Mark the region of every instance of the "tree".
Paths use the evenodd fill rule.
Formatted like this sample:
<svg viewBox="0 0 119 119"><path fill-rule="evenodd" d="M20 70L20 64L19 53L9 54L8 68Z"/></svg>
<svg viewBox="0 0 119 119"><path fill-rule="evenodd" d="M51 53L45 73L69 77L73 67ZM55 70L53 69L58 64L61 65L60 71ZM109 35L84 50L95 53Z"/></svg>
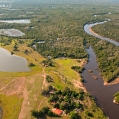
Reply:
<svg viewBox="0 0 119 119"><path fill-rule="evenodd" d="M48 82L52 82L53 78L52 80L51 76L47 75L46 78L47 83Z"/></svg>
<svg viewBox="0 0 119 119"><path fill-rule="evenodd" d="M16 44L14 47L14 51L18 51L18 46Z"/></svg>
<svg viewBox="0 0 119 119"><path fill-rule="evenodd" d="M45 114L48 114L48 112L50 108L48 107L44 107L40 110Z"/></svg>
<svg viewBox="0 0 119 119"><path fill-rule="evenodd" d="M41 118L45 115L44 114L42 111L37 111L33 110L32 112L31 110L31 115L36 118L42 117Z"/></svg>
<svg viewBox="0 0 119 119"><path fill-rule="evenodd" d="M11 52L11 55L15 54L13 53L15 52Z"/></svg>
<svg viewBox="0 0 119 119"><path fill-rule="evenodd" d="M73 111L70 113L70 118L73 119L79 119L79 115Z"/></svg>
<svg viewBox="0 0 119 119"><path fill-rule="evenodd" d="M36 64L30 63L29 62L29 67L34 67L35 65Z"/></svg>

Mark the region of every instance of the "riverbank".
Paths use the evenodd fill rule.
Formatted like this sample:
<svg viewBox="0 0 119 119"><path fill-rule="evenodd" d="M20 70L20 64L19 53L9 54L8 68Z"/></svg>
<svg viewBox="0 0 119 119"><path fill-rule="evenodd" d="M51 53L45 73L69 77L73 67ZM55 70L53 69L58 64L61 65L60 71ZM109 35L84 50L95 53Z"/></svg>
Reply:
<svg viewBox="0 0 119 119"><path fill-rule="evenodd" d="M115 62L119 62L116 60L117 59L117 56L114 57L113 54L115 53L115 54L118 54L118 51L119 51L118 49L118 47L116 47L114 48L114 45L119 46L119 42L117 42L113 40L108 38L106 38L96 33L92 29L92 27L99 24L102 24L108 21L100 22L99 23L98 22L93 24L87 24L84 27L85 32L93 36L95 36L96 38L103 40L102 42L100 41L100 42L97 40L97 42L99 42L99 44L101 43L103 46L101 46L97 44L100 48L97 48L95 46L96 54L97 54L97 59L99 62L98 62L101 65L102 64L103 66L105 66L105 67L103 67L101 68L102 72L103 70L106 70L107 74L109 72L111 73L111 72L117 72L115 75L112 74L110 76L106 75L106 73L103 73L104 75L103 75L105 78L102 79L104 80L104 85L113 85L113 84L118 84L119 82L118 78L116 79L113 78L113 77L116 77L118 75L118 68L117 68L117 65L115 63L114 66L112 65L110 66L111 69L108 68L105 68L105 67L109 67L109 66L106 66L106 64L108 65L108 62L104 64L103 61L102 62L100 62L102 58L103 59L104 58L104 59L107 59L107 61L109 61L111 64L114 60ZM105 42L105 41L111 42L112 44L107 44L107 42ZM105 53L105 56L102 56L103 54L101 54L102 52ZM108 47L108 51L106 51ZM109 53L112 52L112 54ZM105 57L105 56L108 56L108 57ZM111 80L114 79L114 81ZM105 79L107 82L105 82ZM107 83L107 82L110 82L110 83ZM112 71L110 70L113 69ZM107 45L105 46L105 44ZM107 71L107 69L109 70ZM112 59L114 59L112 60ZM114 69L116 69L114 70ZM96 39L95 39L96 40ZM104 41L104 42L103 41ZM114 44L114 45L113 45ZM101 54L101 55L100 54ZM104 57L105 57L105 58ZM111 77L110 77L111 76Z"/></svg>
<svg viewBox="0 0 119 119"><path fill-rule="evenodd" d="M91 95L93 95L95 97L97 104L102 109L106 115L107 116L111 119L118 119L119 113L118 114L119 106L115 105L113 102L113 97L114 93L118 91L119 84L111 85L110 86L104 85L104 81L102 77L101 75L100 77L100 72L97 70L95 69L98 68L98 64L97 64L95 52L93 51L92 47L89 47L89 49L86 49L87 52L89 56L89 62L85 65L85 69L82 74L82 76L84 79L85 80L84 85L85 86L87 91L91 93ZM96 80L95 81L93 76L94 75L95 76L99 78ZM88 72L90 71L88 70L91 70L93 72L93 75ZM111 111L110 109L111 107Z"/></svg>
<svg viewBox="0 0 119 119"><path fill-rule="evenodd" d="M119 83L119 78L114 79L111 83L110 81L110 83L106 82L105 81L103 78L104 82L104 85L111 86L109 85L114 85ZM104 36L101 36L93 31L91 27L90 29L90 33L91 32L96 35L102 37ZM111 39L110 38L110 40L111 40Z"/></svg>
<svg viewBox="0 0 119 119"><path fill-rule="evenodd" d="M114 85L119 83L119 78L116 78L115 80L109 83L108 82L104 82L104 85L111 86L109 85Z"/></svg>
<svg viewBox="0 0 119 119"><path fill-rule="evenodd" d="M113 103L117 104L118 106L119 104L119 103L116 102L114 98L113 100Z"/></svg>
<svg viewBox="0 0 119 119"><path fill-rule="evenodd" d="M100 35L96 33L91 29L93 28L90 28L90 32L91 32L96 35L99 36L100 36Z"/></svg>

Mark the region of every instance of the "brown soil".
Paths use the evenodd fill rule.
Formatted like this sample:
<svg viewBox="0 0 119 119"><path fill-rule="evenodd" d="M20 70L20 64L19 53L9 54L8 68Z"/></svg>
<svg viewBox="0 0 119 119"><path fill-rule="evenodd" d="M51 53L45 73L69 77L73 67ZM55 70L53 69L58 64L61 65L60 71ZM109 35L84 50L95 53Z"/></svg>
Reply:
<svg viewBox="0 0 119 119"><path fill-rule="evenodd" d="M15 79L10 82L5 86L1 89L2 93L6 94L7 95L12 95L16 94L22 96L23 94L23 90L25 86L26 80L26 78L22 77L21 78Z"/></svg>
<svg viewBox="0 0 119 119"><path fill-rule="evenodd" d="M87 92L85 87L84 86L80 81L74 80L73 81L74 88L75 87L82 89L86 92Z"/></svg>
<svg viewBox="0 0 119 119"><path fill-rule="evenodd" d="M113 85L119 83L119 78L116 78L115 80L109 83L105 82L104 81L104 85L109 85L107 86Z"/></svg>
<svg viewBox="0 0 119 119"><path fill-rule="evenodd" d="M22 103L21 109L18 119L24 119L27 112L27 110L30 110L27 108L30 108L26 105L28 105L28 92L26 88L25 88L23 92L23 95L24 99Z"/></svg>
<svg viewBox="0 0 119 119"><path fill-rule="evenodd" d="M100 35L96 33L90 28L90 31L94 34L98 36Z"/></svg>

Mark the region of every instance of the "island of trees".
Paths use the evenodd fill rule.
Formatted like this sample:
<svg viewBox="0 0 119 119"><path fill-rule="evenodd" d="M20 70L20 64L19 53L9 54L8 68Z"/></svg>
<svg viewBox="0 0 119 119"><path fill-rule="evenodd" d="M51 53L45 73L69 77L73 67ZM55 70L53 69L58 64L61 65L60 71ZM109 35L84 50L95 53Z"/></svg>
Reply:
<svg viewBox="0 0 119 119"><path fill-rule="evenodd" d="M116 93L112 96L114 97L113 102L117 104L119 104L119 92Z"/></svg>

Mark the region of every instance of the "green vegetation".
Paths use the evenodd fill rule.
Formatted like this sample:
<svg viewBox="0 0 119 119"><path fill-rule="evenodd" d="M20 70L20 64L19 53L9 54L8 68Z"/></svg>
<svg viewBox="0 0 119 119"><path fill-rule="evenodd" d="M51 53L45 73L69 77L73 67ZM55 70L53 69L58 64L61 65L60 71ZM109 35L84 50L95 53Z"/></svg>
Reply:
<svg viewBox="0 0 119 119"><path fill-rule="evenodd" d="M40 117L41 118L47 115L47 116L52 117L58 117L60 116L56 114L51 111L49 107L45 107L43 108L39 111L36 111L34 110L31 112L33 117L38 118Z"/></svg>
<svg viewBox="0 0 119 119"><path fill-rule="evenodd" d="M118 30L119 26L118 19L114 18L118 16L115 16L118 14L114 13L112 16L114 17L111 21L103 24L97 25L92 28L94 32L95 32L102 36L112 39L116 41L119 41L119 33L118 35L119 28Z"/></svg>
<svg viewBox="0 0 119 119"><path fill-rule="evenodd" d="M118 59L119 47L106 41L100 41L100 40L95 38L95 40L93 39L92 41L92 37L88 38L87 39L88 44L92 45L94 50L95 51L98 64L99 70L105 82L110 82L117 78L119 74L119 66L118 68L119 61Z"/></svg>
<svg viewBox="0 0 119 119"><path fill-rule="evenodd" d="M49 100L50 103L52 104L54 102L53 106L54 108L58 108L62 110L64 110L68 113L72 110L76 109L77 108L81 110L83 110L83 107L81 103L80 104L80 100L83 100L84 98L84 92L82 91L76 92L72 90L70 90L70 89L66 87L64 90L65 91L58 90L60 91L55 92L55 93L50 95Z"/></svg>
<svg viewBox="0 0 119 119"><path fill-rule="evenodd" d="M29 62L29 67L34 67L35 65L36 64L30 63Z"/></svg>
<svg viewBox="0 0 119 119"><path fill-rule="evenodd" d="M52 76L47 75L46 78L47 83L48 82L52 82L54 80L50 77Z"/></svg>
<svg viewBox="0 0 119 119"><path fill-rule="evenodd" d="M85 118L95 118L93 119L98 118L105 119L105 116L101 114L100 110L97 107L96 109L96 104L94 103L95 101L93 97L88 93L87 93L80 89L75 91L76 90L71 89L67 87L63 90L59 90L55 89L51 86L50 86L47 91L47 93L46 94L46 90L42 93L44 96L49 97L49 102L51 106L52 109L52 107L63 110L65 113L66 114L70 116L70 119L80 119L83 114L83 118L85 114ZM32 116L36 117L36 118L44 116L44 112L45 111L41 111L47 108L46 112L45 115L46 115L50 116L51 115L48 115L48 111L47 110L51 110L49 108L45 107L39 111L32 111ZM65 114L61 114L63 115L60 115L63 119L64 115ZM52 113L51 117L52 116L57 116ZM99 111L97 115L96 112L98 111ZM98 114L100 113L101 115Z"/></svg>
<svg viewBox="0 0 119 119"><path fill-rule="evenodd" d="M37 44L37 51L41 54L46 57L50 55L51 56L54 58L64 57L77 58L86 58L87 56L87 55L83 47L83 40L79 37L75 37L73 36L69 38L68 37L66 38L58 38L58 40L50 40L43 44Z"/></svg>
<svg viewBox="0 0 119 119"><path fill-rule="evenodd" d="M84 69L84 67L76 66L72 66L71 69L72 69L79 73L83 73L82 72Z"/></svg>
<svg viewBox="0 0 119 119"><path fill-rule="evenodd" d="M43 60L42 63L45 67L50 67L48 66L53 67L55 66L54 62L50 59L46 59L48 60Z"/></svg>
<svg viewBox="0 0 119 119"><path fill-rule="evenodd" d="M0 16L0 20L25 19L30 19L32 23L28 24L16 24L0 23L0 29L15 28L25 33L25 35L17 38L5 36L0 36L0 46L8 50L13 54L21 56L27 59L31 72L10 73L8 72L6 73L0 72L0 87L6 86L5 90L1 91L0 102L3 109L4 113L3 119L9 118L13 119L17 119L19 115L20 109L24 115L24 119L32 119L30 110L41 110L39 111L33 111L32 115L36 117L40 115L45 116L49 119L53 119L53 117L49 117L52 112L50 111L47 115L46 113L43 115L44 107L49 107L50 109L54 106L64 110L69 115L64 115L60 118L69 119L69 116L72 119L87 119L85 118L96 119L100 118L102 119L106 119L106 118L102 111L97 106L93 97L87 92L81 91L80 87L75 86L79 81L84 82L84 79L78 74L84 71L82 62L83 60L88 61L88 56L84 48L84 44L87 47L91 45L96 53L98 63L101 74L106 82L109 82L113 80L118 77L119 71L119 62L118 60L119 48L112 44L95 38L85 33L83 29L84 24L102 21L108 18L113 19L113 22L105 23L104 25L106 30L105 33L109 32L107 37L114 38L118 37L117 32L113 29L111 27L113 26L114 20L116 21L114 27L117 31L118 17L119 17L118 12L118 5L114 5L114 7L112 10L112 5L92 3L84 3L70 3L68 7L67 4L43 4L33 5L35 4L26 5L14 3L12 7L20 10L14 11L0 8ZM5 92L12 90L14 85L15 85L14 80L18 78L25 78L25 83L20 82L19 84L24 86L18 89L22 90L26 97L22 93L13 95L5 96L8 94ZM53 101L57 101L55 105L50 105L47 100ZM25 104L22 108L22 100L23 100ZM102 28L99 28L101 32L104 32ZM64 90L68 87L68 93ZM93 15L96 14L100 16L94 17ZM44 41L44 43L37 43L40 41ZM110 11L113 14L106 14ZM116 36L113 36L114 32L116 33ZM77 113L78 109L82 111ZM110 34L111 28L113 30ZM35 45L37 47L32 47ZM21 95L17 97L18 94ZM23 81L22 79L19 81ZM5 85L10 84L7 86ZM49 96L49 98L46 97Z"/></svg>
<svg viewBox="0 0 119 119"><path fill-rule="evenodd" d="M80 119L79 115L76 113L72 111L70 114L70 118L73 119Z"/></svg>
<svg viewBox="0 0 119 119"><path fill-rule="evenodd" d="M4 113L3 114L3 119L9 119L7 118L12 119L17 119L20 111L23 98L21 98L18 96L17 95L7 96L3 94L0 94L0 105L2 108Z"/></svg>
<svg viewBox="0 0 119 119"><path fill-rule="evenodd" d="M115 103L119 104L119 92L115 93L113 97L114 97L114 103Z"/></svg>

